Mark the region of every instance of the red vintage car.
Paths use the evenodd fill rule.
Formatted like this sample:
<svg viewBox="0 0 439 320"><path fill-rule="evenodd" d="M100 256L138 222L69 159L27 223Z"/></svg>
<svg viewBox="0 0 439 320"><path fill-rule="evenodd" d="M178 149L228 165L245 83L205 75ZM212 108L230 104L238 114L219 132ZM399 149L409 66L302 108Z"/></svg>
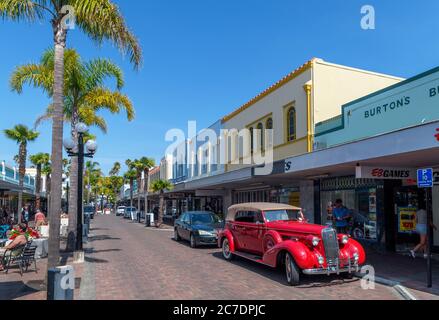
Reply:
<svg viewBox="0 0 439 320"><path fill-rule="evenodd" d="M346 277L352 277L354 272L358 272L361 265L365 264L366 256L363 247L356 241L352 239L347 235L338 234L333 228L308 223L304 218L300 208L282 204L260 203L248 203L233 206L229 208L224 230L219 233L218 244L222 251L224 258L229 261L238 256L275 268L280 267L284 268L288 285L295 286L300 283L301 274L312 275L322 275L340 274Z"/></svg>

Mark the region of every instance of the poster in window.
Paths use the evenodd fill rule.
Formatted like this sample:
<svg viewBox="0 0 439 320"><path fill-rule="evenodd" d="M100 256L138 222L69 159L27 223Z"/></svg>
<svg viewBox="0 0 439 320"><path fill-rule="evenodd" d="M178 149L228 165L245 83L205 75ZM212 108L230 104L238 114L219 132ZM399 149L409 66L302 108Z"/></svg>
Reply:
<svg viewBox="0 0 439 320"><path fill-rule="evenodd" d="M416 218L417 208L415 207L399 207L398 210L398 229L399 233L412 233L416 231Z"/></svg>
<svg viewBox="0 0 439 320"><path fill-rule="evenodd" d="M377 212L376 195L376 191L375 189L371 189L369 192L369 212L371 213L375 213Z"/></svg>

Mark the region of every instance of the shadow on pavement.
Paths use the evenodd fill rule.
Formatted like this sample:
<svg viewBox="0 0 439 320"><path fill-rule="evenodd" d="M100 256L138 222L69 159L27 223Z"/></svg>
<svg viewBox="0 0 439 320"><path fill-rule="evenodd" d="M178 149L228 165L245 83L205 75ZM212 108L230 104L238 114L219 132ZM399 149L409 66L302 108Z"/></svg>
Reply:
<svg viewBox="0 0 439 320"><path fill-rule="evenodd" d="M198 246L195 248L191 248L190 246L190 242L185 240L177 241L173 238L170 239L170 240L175 242L175 243L179 244L188 248L190 248L193 250L212 250L213 248L217 248L217 246L215 245L206 245Z"/></svg>
<svg viewBox="0 0 439 320"><path fill-rule="evenodd" d="M86 257L84 258L86 262L93 263L109 263L109 261L104 259L100 259L91 257Z"/></svg>
<svg viewBox="0 0 439 320"><path fill-rule="evenodd" d="M122 240L121 238L117 238L106 235L99 235L97 236L92 236L88 237L88 241L90 242L97 241L114 240Z"/></svg>
<svg viewBox="0 0 439 320"><path fill-rule="evenodd" d="M92 248L88 249L87 249L84 251L88 254L102 253L111 252L118 252L123 250L120 249L108 249L100 250L96 250Z"/></svg>
<svg viewBox="0 0 439 320"><path fill-rule="evenodd" d="M32 287L26 284L21 281L16 281L12 282L5 282L1 283L0 290L0 300L11 300L19 298L44 290L45 289L34 289L40 287L36 284L32 285Z"/></svg>
<svg viewBox="0 0 439 320"><path fill-rule="evenodd" d="M236 257L230 263L235 265L246 269L247 270L263 276L273 281L275 281L285 286L289 286L286 281L285 273L279 268L274 269L255 262L253 262L244 258L234 256ZM318 275L314 276L301 275L301 285L294 287L300 289L304 289L335 286L359 281L359 279L345 279L341 276L337 275L325 276ZM212 254L214 257L225 261L222 255L222 252L216 252Z"/></svg>

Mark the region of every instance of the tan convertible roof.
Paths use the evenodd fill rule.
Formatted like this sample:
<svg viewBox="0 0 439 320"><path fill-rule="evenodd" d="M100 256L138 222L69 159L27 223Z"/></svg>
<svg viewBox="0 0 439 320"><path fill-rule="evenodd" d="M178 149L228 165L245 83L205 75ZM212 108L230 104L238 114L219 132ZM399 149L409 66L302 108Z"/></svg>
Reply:
<svg viewBox="0 0 439 320"><path fill-rule="evenodd" d="M288 205L284 204L272 203L245 203L241 204L237 204L232 206L228 209L227 221L233 221L238 210L247 211L245 210L256 211L280 210L301 210L301 208Z"/></svg>

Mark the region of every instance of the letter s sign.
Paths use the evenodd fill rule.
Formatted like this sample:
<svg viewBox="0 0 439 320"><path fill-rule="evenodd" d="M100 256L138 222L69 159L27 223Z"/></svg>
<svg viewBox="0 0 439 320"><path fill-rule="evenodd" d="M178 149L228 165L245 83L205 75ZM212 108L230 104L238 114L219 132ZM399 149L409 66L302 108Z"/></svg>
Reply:
<svg viewBox="0 0 439 320"><path fill-rule="evenodd" d="M285 172L289 172L291 170L292 164L290 161L287 161L285 164Z"/></svg>

